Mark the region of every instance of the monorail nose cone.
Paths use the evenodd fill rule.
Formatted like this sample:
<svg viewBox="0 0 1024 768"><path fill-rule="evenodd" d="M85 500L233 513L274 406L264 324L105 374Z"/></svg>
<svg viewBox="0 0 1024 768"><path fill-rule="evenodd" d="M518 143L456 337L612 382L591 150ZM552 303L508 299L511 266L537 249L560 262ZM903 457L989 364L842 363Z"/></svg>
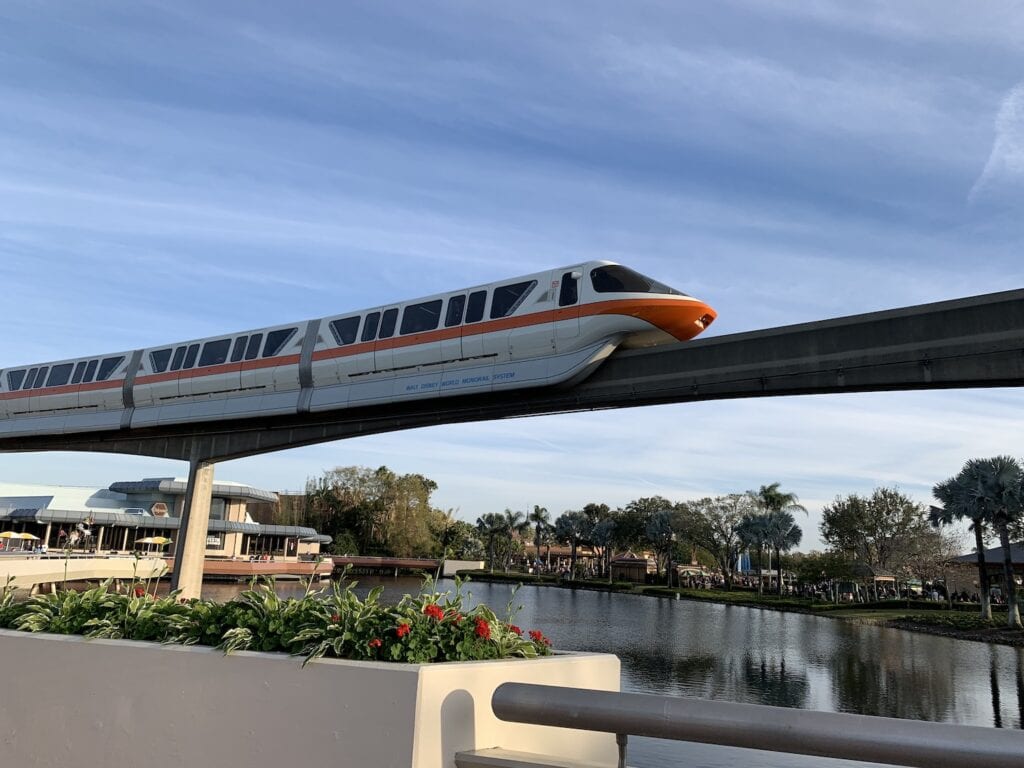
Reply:
<svg viewBox="0 0 1024 768"><path fill-rule="evenodd" d="M636 315L681 341L692 339L706 329L717 317L715 310L701 301L652 301L639 308Z"/></svg>

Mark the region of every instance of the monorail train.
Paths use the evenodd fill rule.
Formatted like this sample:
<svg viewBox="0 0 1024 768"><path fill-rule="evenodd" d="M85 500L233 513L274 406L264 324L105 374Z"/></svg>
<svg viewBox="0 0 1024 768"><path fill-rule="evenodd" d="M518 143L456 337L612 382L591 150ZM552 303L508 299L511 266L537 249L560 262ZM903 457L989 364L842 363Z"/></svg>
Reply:
<svg viewBox="0 0 1024 768"><path fill-rule="evenodd" d="M589 375L616 347L648 346L691 339L713 322L717 314L706 304L614 262L595 261L459 291L297 323L119 353L8 368L0 371L0 437L139 428L175 423L315 412L405 400L570 383Z"/></svg>

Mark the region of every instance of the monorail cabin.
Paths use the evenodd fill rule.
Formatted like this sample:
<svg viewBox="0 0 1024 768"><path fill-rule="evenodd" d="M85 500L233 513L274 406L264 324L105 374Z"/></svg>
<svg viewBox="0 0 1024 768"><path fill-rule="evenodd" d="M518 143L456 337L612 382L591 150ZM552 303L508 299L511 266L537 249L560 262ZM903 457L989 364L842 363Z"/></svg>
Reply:
<svg viewBox="0 0 1024 768"><path fill-rule="evenodd" d="M583 379L618 347L648 346L689 340L704 330L717 316L708 305L623 266L608 262L591 262L483 286L329 317L146 349L4 369L0 375L0 436L47 434L146 427L163 424L333 410L410 399L559 384Z"/></svg>

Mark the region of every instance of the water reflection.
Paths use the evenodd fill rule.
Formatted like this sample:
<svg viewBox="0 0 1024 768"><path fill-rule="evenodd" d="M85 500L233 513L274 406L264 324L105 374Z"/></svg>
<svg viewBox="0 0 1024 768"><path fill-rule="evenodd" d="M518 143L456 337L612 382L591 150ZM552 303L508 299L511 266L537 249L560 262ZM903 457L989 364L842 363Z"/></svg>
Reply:
<svg viewBox="0 0 1024 768"><path fill-rule="evenodd" d="M525 628L542 628L558 649L611 652L621 658L623 690L862 714L999 727L1021 727L1024 722L1024 650L846 623L826 618L711 604L524 586L514 598L522 608L515 622ZM730 751L638 739L641 745L631 751L631 765L679 764L683 749L690 760L699 753L702 765L731 765L737 758ZM397 601L405 593L418 591L418 579L362 578L358 592L383 585L385 601ZM472 584L470 601L483 601L501 612L513 592L508 585ZM781 756L764 757L751 764L792 767L828 763ZM204 596L227 600L241 589L235 585L204 585ZM300 585L281 583L278 591L288 595L302 594Z"/></svg>

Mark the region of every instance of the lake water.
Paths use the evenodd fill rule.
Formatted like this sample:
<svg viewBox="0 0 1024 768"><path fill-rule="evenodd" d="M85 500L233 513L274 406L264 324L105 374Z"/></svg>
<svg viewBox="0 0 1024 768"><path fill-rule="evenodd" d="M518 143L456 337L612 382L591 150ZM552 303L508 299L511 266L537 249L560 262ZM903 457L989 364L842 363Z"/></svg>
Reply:
<svg viewBox="0 0 1024 768"><path fill-rule="evenodd" d="M515 594L515 604L521 608L514 622L525 629L544 630L557 649L614 653L622 662L622 690L840 712L1019 729L1024 721L1024 649L951 639L812 616L680 600L526 586ZM685 765L691 768L850 766L861 764L637 738L630 738L629 764L635 766ZM358 592L383 585L385 601L396 601L404 594L418 591L419 579L362 577ZM513 593L509 585L473 583L471 602L484 602L501 614ZM203 597L230 600L241 586L206 584ZM302 594L300 585L281 581L277 590L286 595ZM440 589L451 588L452 581L441 581Z"/></svg>

